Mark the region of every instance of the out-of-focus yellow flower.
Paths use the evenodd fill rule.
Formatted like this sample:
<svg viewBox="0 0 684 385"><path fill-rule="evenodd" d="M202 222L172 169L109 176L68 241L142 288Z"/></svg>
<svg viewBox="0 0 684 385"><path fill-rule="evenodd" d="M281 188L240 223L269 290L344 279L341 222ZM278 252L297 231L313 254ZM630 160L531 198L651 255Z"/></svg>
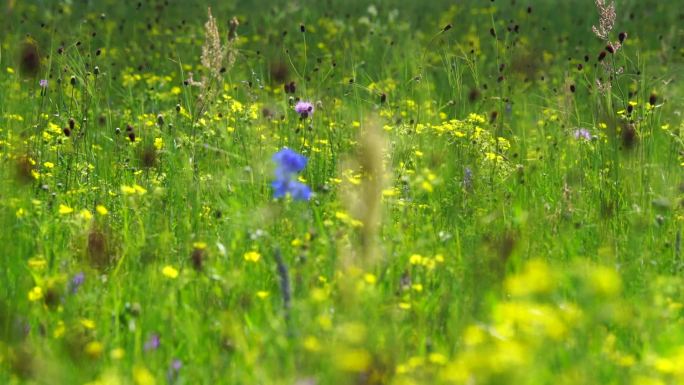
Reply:
<svg viewBox="0 0 684 385"><path fill-rule="evenodd" d="M409 263L412 265L417 265L422 264L423 260L423 258L421 255L417 254L412 254L409 258Z"/></svg>
<svg viewBox="0 0 684 385"><path fill-rule="evenodd" d="M103 344L97 341L93 341L91 342L90 342L86 345L84 350L87 355L93 358L98 358L100 357L104 349Z"/></svg>
<svg viewBox="0 0 684 385"><path fill-rule="evenodd" d="M554 287L554 279L552 271L544 261L538 260L530 260L525 266L521 273L510 277L505 281L505 287L512 296L519 297L536 294L542 294L551 291Z"/></svg>
<svg viewBox="0 0 684 385"><path fill-rule="evenodd" d="M35 270L41 270L45 268L47 263L47 262L43 257L39 256L37 257L33 257L28 260L28 265L30 269Z"/></svg>
<svg viewBox="0 0 684 385"><path fill-rule="evenodd" d="M110 353L110 358L114 360L120 360L125 356L125 352L124 349L120 348L114 348L116 349L112 349Z"/></svg>
<svg viewBox="0 0 684 385"><path fill-rule="evenodd" d="M313 352L317 352L321 350L321 345L317 338L313 336L306 336L303 342L303 347L307 350Z"/></svg>
<svg viewBox="0 0 684 385"><path fill-rule="evenodd" d="M259 252L255 251L249 251L244 254L244 260L249 261L247 262L252 262L256 263L257 262L261 259L261 255Z"/></svg>
<svg viewBox="0 0 684 385"><path fill-rule="evenodd" d="M156 137L154 141L154 146L157 150L161 150L163 147L163 139L160 137Z"/></svg>
<svg viewBox="0 0 684 385"><path fill-rule="evenodd" d="M172 266L170 265L166 265L162 270L162 274L166 277L171 279L175 279L179 276L179 271Z"/></svg>
<svg viewBox="0 0 684 385"><path fill-rule="evenodd" d="M53 337L57 339L61 338L64 334L66 330L66 328L64 322L60 320L57 324L53 331Z"/></svg>
<svg viewBox="0 0 684 385"><path fill-rule="evenodd" d="M30 290L28 294L28 297L29 301L37 301L43 298L43 291L41 287L37 286L36 286Z"/></svg>
<svg viewBox="0 0 684 385"><path fill-rule="evenodd" d="M141 365L136 365L133 369L133 378L136 385L155 385L156 383L154 376L150 372L147 368Z"/></svg>
<svg viewBox="0 0 684 385"><path fill-rule="evenodd" d="M371 356L365 349L344 349L335 353L335 362L340 370L352 372L363 372L368 368L371 362Z"/></svg>
<svg viewBox="0 0 684 385"><path fill-rule="evenodd" d="M621 291L622 285L621 278L615 270L604 266L600 266L595 268L591 271L589 276L590 280L589 282L592 288L597 294L609 297L615 296Z"/></svg>
<svg viewBox="0 0 684 385"><path fill-rule="evenodd" d="M132 195L136 194L139 195L143 195L148 192L147 191L146 189L141 186L134 184L133 186L123 185L121 186L121 190L123 194L128 195Z"/></svg>
<svg viewBox="0 0 684 385"><path fill-rule="evenodd" d="M72 213L73 213L74 209L70 207L63 204L60 204L59 206L58 213L61 215L66 215Z"/></svg>
<svg viewBox="0 0 684 385"><path fill-rule="evenodd" d="M104 216L108 214L108 212L107 208L102 205L97 205L96 207L96 211L102 216Z"/></svg>
<svg viewBox="0 0 684 385"><path fill-rule="evenodd" d="M84 318L80 320L81 325L87 329L91 329L89 330L95 329L95 322L89 319L86 319Z"/></svg>

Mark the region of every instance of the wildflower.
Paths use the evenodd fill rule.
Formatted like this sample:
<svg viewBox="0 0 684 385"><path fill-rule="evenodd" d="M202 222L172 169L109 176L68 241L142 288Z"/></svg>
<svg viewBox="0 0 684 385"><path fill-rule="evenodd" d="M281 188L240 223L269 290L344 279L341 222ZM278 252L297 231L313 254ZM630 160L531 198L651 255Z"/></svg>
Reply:
<svg viewBox="0 0 684 385"><path fill-rule="evenodd" d="M115 348L111 350L110 354L110 358L113 360L121 360L125 355L125 350L121 348Z"/></svg>
<svg viewBox="0 0 684 385"><path fill-rule="evenodd" d="M311 102L303 101L299 101L295 106L295 110L302 118L306 118L311 115L312 115L314 111L314 107L312 103Z"/></svg>
<svg viewBox="0 0 684 385"><path fill-rule="evenodd" d="M66 215L71 213L75 210L74 209L68 206L61 204L59 206L59 211L58 209L59 214L64 215Z"/></svg>
<svg viewBox="0 0 684 385"><path fill-rule="evenodd" d="M591 141L591 135L589 131L587 129L583 128L578 128L580 129L575 130L573 134L573 135L576 140L583 139L587 141Z"/></svg>
<svg viewBox="0 0 684 385"><path fill-rule="evenodd" d="M36 285L28 294L28 299L33 302L39 300L43 298L43 292L41 287L37 286Z"/></svg>
<svg viewBox="0 0 684 385"><path fill-rule="evenodd" d="M108 214L108 212L107 208L102 205L98 205L97 207L96 205L96 211L102 216L104 216Z"/></svg>
<svg viewBox="0 0 684 385"><path fill-rule="evenodd" d="M144 366L140 365L136 365L133 369L133 377L135 385L155 385L156 381L154 377L150 371Z"/></svg>
<svg viewBox="0 0 684 385"><path fill-rule="evenodd" d="M145 343L144 345L144 349L145 351L156 350L160 345L160 337L157 333L153 333Z"/></svg>
<svg viewBox="0 0 684 385"><path fill-rule="evenodd" d="M272 183L275 198L283 197L288 194L295 200L309 200L311 195L311 191L309 187L295 179L295 174L303 170L308 162L306 157L288 148L284 148L272 156L273 161L277 164L275 175L276 179Z"/></svg>
<svg viewBox="0 0 684 385"><path fill-rule="evenodd" d="M606 0L595 0L596 6L598 10L599 14L599 27L592 26L592 30L594 34L598 37L603 40L608 40L608 34L612 31L616 17L615 4L611 1L610 3L606 3Z"/></svg>
<svg viewBox="0 0 684 385"><path fill-rule="evenodd" d="M39 82L39 86L42 88L47 88L48 86L48 80L46 79L41 79Z"/></svg>
<svg viewBox="0 0 684 385"><path fill-rule="evenodd" d="M182 367L182 362L180 359L174 358L171 363L169 368L167 372L167 379L169 383L174 383L177 378L179 374L179 372Z"/></svg>
<svg viewBox="0 0 684 385"><path fill-rule="evenodd" d="M157 151L162 150L163 146L163 139L160 137L158 137L154 139L154 146Z"/></svg>
<svg viewBox="0 0 684 385"><path fill-rule="evenodd" d="M261 257L260 253L259 253L256 251L250 251L246 253L243 256L245 260L251 262L255 262L255 263L259 261Z"/></svg>
<svg viewBox="0 0 684 385"><path fill-rule="evenodd" d="M168 278L173 279L177 278L179 274L178 270L173 267L169 265L166 265L162 270L162 274Z"/></svg>
<svg viewBox="0 0 684 385"><path fill-rule="evenodd" d="M101 354L104 348L102 344L103 343L101 343L97 341L92 341L85 346L85 353L91 357L92 358L98 358Z"/></svg>
<svg viewBox="0 0 684 385"><path fill-rule="evenodd" d="M277 177L283 177L300 172L304 169L307 163L307 158L304 156L288 148L284 148L272 156L273 161L277 163L277 167L276 171Z"/></svg>
<svg viewBox="0 0 684 385"><path fill-rule="evenodd" d="M83 272L79 272L71 279L70 284L70 293L75 294L83 283L85 279L84 273Z"/></svg>
<svg viewBox="0 0 684 385"><path fill-rule="evenodd" d="M96 324L95 323L95 322L89 319L83 318L79 320L81 324L85 329L91 330L95 329Z"/></svg>

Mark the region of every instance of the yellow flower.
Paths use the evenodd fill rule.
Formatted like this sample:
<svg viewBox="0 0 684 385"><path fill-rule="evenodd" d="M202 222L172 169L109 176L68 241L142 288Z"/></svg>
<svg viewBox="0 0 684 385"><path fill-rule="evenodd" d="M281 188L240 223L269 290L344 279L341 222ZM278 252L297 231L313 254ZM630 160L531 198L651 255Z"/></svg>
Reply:
<svg viewBox="0 0 684 385"><path fill-rule="evenodd" d="M86 354L93 358L98 358L101 354L104 348L103 347L102 343L101 343L97 341L92 341L86 345L84 351L85 349Z"/></svg>
<svg viewBox="0 0 684 385"><path fill-rule="evenodd" d="M71 207L61 204L59 206L59 211L58 209L59 214L64 215L66 215L71 213L74 211Z"/></svg>
<svg viewBox="0 0 684 385"><path fill-rule="evenodd" d="M258 298L263 299L267 298L270 294L268 291L259 291L256 293Z"/></svg>
<svg viewBox="0 0 684 385"><path fill-rule="evenodd" d="M66 330L64 322L60 320L55 328L53 332L53 337L57 339L62 337L64 334Z"/></svg>
<svg viewBox="0 0 684 385"><path fill-rule="evenodd" d="M80 320L81 325L87 329L91 329L89 330L95 329L95 322L89 319L86 319L84 318Z"/></svg>
<svg viewBox="0 0 684 385"><path fill-rule="evenodd" d="M43 292L41 287L37 286L35 287L29 291L28 296L29 301L37 301L43 298Z"/></svg>
<svg viewBox="0 0 684 385"><path fill-rule="evenodd" d="M34 257L29 259L28 261L28 265L30 269L35 270L41 270L46 267L47 262L46 261L43 257L39 256L38 257Z"/></svg>
<svg viewBox="0 0 684 385"><path fill-rule="evenodd" d="M121 190L123 194L128 195L138 194L139 195L144 195L147 191L146 189L141 186L134 184L133 186L123 185L121 186Z"/></svg>
<svg viewBox="0 0 684 385"><path fill-rule="evenodd" d="M133 375L134 381L136 385L155 385L156 383L155 379L148 369L140 365L136 365L133 369Z"/></svg>
<svg viewBox="0 0 684 385"><path fill-rule="evenodd" d="M85 209L84 209L79 212L79 214L83 220L88 220L92 219L92 214L89 210Z"/></svg>
<svg viewBox="0 0 684 385"><path fill-rule="evenodd" d="M423 259L424 258L420 255L418 254L414 254L409 257L409 263L412 265L418 265L422 263Z"/></svg>
<svg viewBox="0 0 684 385"><path fill-rule="evenodd" d="M261 255L256 251L250 251L244 254L244 259L249 262L253 262L255 263L259 261L261 257Z"/></svg>
<svg viewBox="0 0 684 385"><path fill-rule="evenodd" d="M98 205L96 206L96 210L100 215L104 216L108 214L108 212L107 208L102 205Z"/></svg>
<svg viewBox="0 0 684 385"><path fill-rule="evenodd" d="M613 269L608 267L600 266L590 272L590 284L596 293L602 295L609 297L617 295L621 291L622 285L621 276Z"/></svg>
<svg viewBox="0 0 684 385"><path fill-rule="evenodd" d="M120 348L116 348L111 350L110 355L111 359L115 360L119 360L123 358L125 354L125 353L124 349Z"/></svg>
<svg viewBox="0 0 684 385"><path fill-rule="evenodd" d="M173 279L177 278L179 274L179 271L173 267L169 265L166 265L162 270L162 274L168 278Z"/></svg>
<svg viewBox="0 0 684 385"><path fill-rule="evenodd" d="M163 139L160 137L156 137L154 141L154 146L157 150L161 150L163 147Z"/></svg>
<svg viewBox="0 0 684 385"><path fill-rule="evenodd" d="M321 345L317 338L313 336L308 336L303 340L303 345L305 349L312 352L316 352L321 350Z"/></svg>

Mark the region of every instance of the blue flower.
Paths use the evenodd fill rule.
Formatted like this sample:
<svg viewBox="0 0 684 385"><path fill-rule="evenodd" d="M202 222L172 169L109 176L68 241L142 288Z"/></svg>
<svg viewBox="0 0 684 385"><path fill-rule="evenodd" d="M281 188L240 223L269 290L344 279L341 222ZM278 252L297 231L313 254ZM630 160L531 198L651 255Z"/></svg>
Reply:
<svg viewBox="0 0 684 385"><path fill-rule="evenodd" d="M284 148L272 156L273 161L276 163L275 178L271 185L274 190L274 198L280 198L289 194L294 200L303 200L308 201L313 193L310 188L297 180L297 173L301 172L306 166L308 159L304 156L288 148Z"/></svg>
<svg viewBox="0 0 684 385"><path fill-rule="evenodd" d="M273 155L272 159L277 164L276 173L276 178L286 178L303 170L307 163L307 158L304 156L286 147Z"/></svg>

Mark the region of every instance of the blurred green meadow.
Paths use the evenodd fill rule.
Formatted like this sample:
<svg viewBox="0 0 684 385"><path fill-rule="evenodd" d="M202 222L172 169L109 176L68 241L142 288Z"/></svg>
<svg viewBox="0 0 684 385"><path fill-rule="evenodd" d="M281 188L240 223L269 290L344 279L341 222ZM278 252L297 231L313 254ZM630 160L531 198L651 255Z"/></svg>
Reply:
<svg viewBox="0 0 684 385"><path fill-rule="evenodd" d="M622 384L659 385L684 383L684 263L681 238L684 221L684 11L677 2L612 0L326 1L178 1L1 0L0 16L0 384L277 384L300 385L353 384ZM286 148L306 157L306 166L283 174L289 164L274 154Z"/></svg>

